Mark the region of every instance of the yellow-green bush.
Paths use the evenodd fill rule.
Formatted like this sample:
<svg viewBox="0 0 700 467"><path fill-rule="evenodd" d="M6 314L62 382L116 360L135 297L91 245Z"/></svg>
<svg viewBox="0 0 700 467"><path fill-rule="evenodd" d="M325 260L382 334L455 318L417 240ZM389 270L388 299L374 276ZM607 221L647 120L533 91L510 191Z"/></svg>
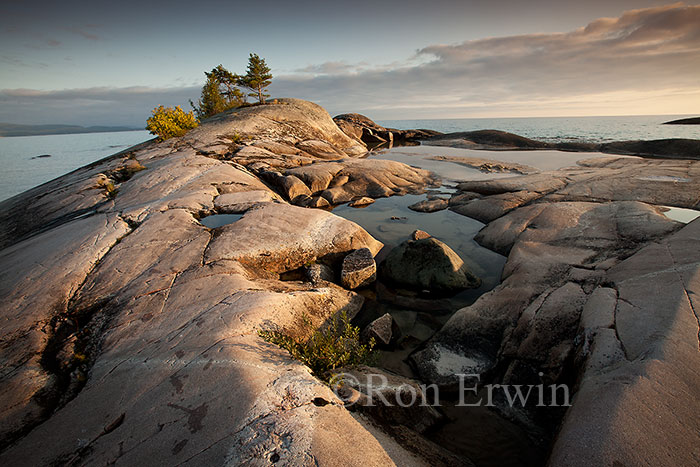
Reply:
<svg viewBox="0 0 700 467"><path fill-rule="evenodd" d="M277 331L259 331L259 335L268 342L275 344L289 352L292 357L307 365L317 377L326 380L331 376L331 370L342 367L374 363L376 356L373 352L375 342L372 337L366 345L360 344L359 329L351 324L345 311L333 318L327 327L315 331L307 341L296 339L285 333ZM307 317L302 317L302 327L308 331L313 328Z"/></svg>
<svg viewBox="0 0 700 467"><path fill-rule="evenodd" d="M184 112L179 105L174 108L161 106L152 110L152 116L147 119L147 124L146 128L152 134L159 136L160 140L164 140L173 137L183 136L188 130L198 126L198 122L192 111L188 113Z"/></svg>

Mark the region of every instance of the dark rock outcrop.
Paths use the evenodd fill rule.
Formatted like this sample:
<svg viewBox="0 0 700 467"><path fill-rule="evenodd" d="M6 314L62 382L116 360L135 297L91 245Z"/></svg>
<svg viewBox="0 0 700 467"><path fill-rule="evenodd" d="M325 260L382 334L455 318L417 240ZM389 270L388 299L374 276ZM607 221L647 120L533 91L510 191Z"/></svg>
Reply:
<svg viewBox="0 0 700 467"><path fill-rule="evenodd" d="M387 347L394 342L400 337L400 330L390 313L386 313L369 324L362 331L361 336L364 341L369 341L370 339L374 339L376 344L381 347Z"/></svg>
<svg viewBox="0 0 700 467"><path fill-rule="evenodd" d="M476 288L481 284L480 279L471 272L460 257L448 246L435 238L430 237L425 239L409 240L394 248L387 257L381 267L383 276L388 280L398 285L415 289L443 293L451 293L468 288Z"/></svg>
<svg viewBox="0 0 700 467"><path fill-rule="evenodd" d="M390 147L395 144L407 144L414 143L419 140L440 134L439 132L419 129L411 130L388 129L377 124L370 119L360 114L351 113L339 115L333 118L341 130L350 137L362 142L370 147L385 146Z"/></svg>
<svg viewBox="0 0 700 467"><path fill-rule="evenodd" d="M667 125L696 125L700 124L700 117L690 117L692 118L687 118L681 119L665 122L662 124Z"/></svg>

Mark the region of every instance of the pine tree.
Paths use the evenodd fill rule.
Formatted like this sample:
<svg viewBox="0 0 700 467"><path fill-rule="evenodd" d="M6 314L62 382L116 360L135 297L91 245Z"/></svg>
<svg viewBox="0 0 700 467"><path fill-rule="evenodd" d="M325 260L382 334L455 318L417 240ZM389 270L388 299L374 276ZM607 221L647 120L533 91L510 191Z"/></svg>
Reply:
<svg viewBox="0 0 700 467"><path fill-rule="evenodd" d="M271 84L272 74L270 73L270 69L266 64L265 60L260 58L257 54L251 53L248 60L247 74L239 79L239 84L253 91L247 95L252 97L256 97L260 103L264 103L266 97L270 97L270 95L265 93L266 88Z"/></svg>
<svg viewBox="0 0 700 467"><path fill-rule="evenodd" d="M207 79L201 91L201 96L196 105L190 101L191 104L200 120L211 116L232 108L238 107L245 102L245 95L236 87L241 77L228 71L221 64L209 72L205 72Z"/></svg>

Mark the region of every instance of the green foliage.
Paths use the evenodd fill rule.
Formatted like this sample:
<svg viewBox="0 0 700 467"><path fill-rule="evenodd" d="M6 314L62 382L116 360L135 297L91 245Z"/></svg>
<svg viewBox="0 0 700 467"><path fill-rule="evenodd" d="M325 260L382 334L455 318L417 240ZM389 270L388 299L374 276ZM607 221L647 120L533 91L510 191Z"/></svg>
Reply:
<svg viewBox="0 0 700 467"><path fill-rule="evenodd" d="M178 105L174 109L170 107L164 107L162 105L152 110L152 116L147 119L147 124L146 128L152 134L159 136L160 140L165 140L172 137L176 137L184 135L188 130L198 126L198 122L192 111L186 113Z"/></svg>
<svg viewBox="0 0 700 467"><path fill-rule="evenodd" d="M271 97L265 93L266 88L271 84L272 75L271 70L266 64L265 60L260 58L257 54L250 53L246 75L240 78L239 83L240 85L253 91L247 95L252 97L256 97L260 103L264 103L266 97Z"/></svg>
<svg viewBox="0 0 700 467"><path fill-rule="evenodd" d="M269 95L264 92L271 82L272 76L264 60L256 54L250 54L248 66L246 75L242 76L231 72L219 64L209 72L205 72L207 79L202 89L200 98L196 103L189 101L199 119L204 119L232 108L236 108L245 105L247 96L238 87L246 88L252 91L248 96L256 97L261 104Z"/></svg>
<svg viewBox="0 0 700 467"><path fill-rule="evenodd" d="M373 351L375 343L372 338L367 345L360 344L359 337L359 328L351 325L346 312L342 312L340 316L334 317L326 328L317 330L305 341L296 339L289 335L278 331L259 331L259 335L268 342L273 343L287 350L292 357L307 365L317 377L326 380L330 377L330 371L341 367L373 363L375 359ZM307 317L302 317L302 327L309 331L313 326Z"/></svg>
<svg viewBox="0 0 700 467"><path fill-rule="evenodd" d="M221 64L209 72L205 72L207 79L201 91L201 96L196 105L192 102L190 102L196 113L199 119L204 119L229 109L238 107L245 103L245 96L237 87L241 77L225 69Z"/></svg>

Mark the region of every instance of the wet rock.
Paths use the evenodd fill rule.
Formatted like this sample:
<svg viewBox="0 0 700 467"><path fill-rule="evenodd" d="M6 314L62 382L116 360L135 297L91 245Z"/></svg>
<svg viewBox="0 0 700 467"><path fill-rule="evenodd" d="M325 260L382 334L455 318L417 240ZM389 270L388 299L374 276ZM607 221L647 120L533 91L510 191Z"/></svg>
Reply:
<svg viewBox="0 0 700 467"><path fill-rule="evenodd" d="M428 199L408 206L408 208L414 211L428 213L434 212L446 209L448 206L448 200L441 198L435 198L433 199Z"/></svg>
<svg viewBox="0 0 700 467"><path fill-rule="evenodd" d="M481 282L479 278L469 271L463 260L448 246L435 238L428 238L419 240L409 240L396 247L390 252L382 266L382 270L385 277L392 282L407 287L436 292L455 292L467 288L477 288Z"/></svg>
<svg viewBox="0 0 700 467"><path fill-rule="evenodd" d="M400 331L398 325L395 323L391 314L387 313L371 322L362 332L361 336L364 341L369 341L372 337L380 347L387 347L394 342L400 337Z"/></svg>
<svg viewBox="0 0 700 467"><path fill-rule="evenodd" d="M358 208L360 207L364 207L374 203L375 201L374 199L367 197L363 197L349 203L349 206Z"/></svg>
<svg viewBox="0 0 700 467"><path fill-rule="evenodd" d="M451 197L448 203L449 207L452 207L460 205L465 204L470 201L481 197L481 195L472 192L464 191L458 191Z"/></svg>
<svg viewBox="0 0 700 467"><path fill-rule="evenodd" d="M341 273L341 284L348 289L354 289L367 286L375 281L377 269L373 253L367 248L362 248L352 252L345 257L342 264Z"/></svg>

